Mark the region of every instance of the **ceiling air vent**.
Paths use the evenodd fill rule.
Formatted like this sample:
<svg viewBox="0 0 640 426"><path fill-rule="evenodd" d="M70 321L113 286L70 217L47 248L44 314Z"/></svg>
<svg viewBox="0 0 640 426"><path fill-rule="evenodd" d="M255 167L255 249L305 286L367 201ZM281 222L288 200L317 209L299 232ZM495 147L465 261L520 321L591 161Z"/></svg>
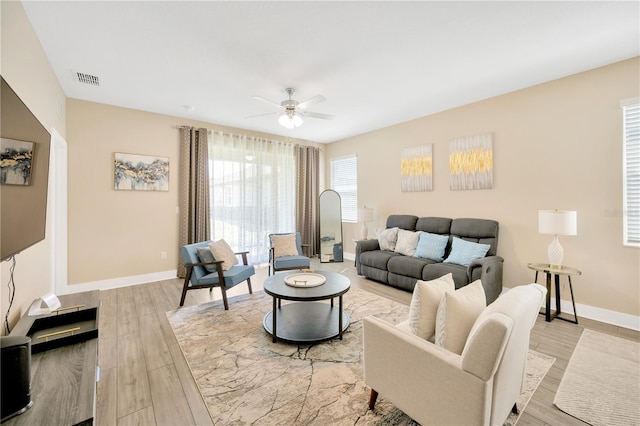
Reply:
<svg viewBox="0 0 640 426"><path fill-rule="evenodd" d="M91 85L98 86L100 85L99 77L92 75L80 72L75 72L78 82Z"/></svg>

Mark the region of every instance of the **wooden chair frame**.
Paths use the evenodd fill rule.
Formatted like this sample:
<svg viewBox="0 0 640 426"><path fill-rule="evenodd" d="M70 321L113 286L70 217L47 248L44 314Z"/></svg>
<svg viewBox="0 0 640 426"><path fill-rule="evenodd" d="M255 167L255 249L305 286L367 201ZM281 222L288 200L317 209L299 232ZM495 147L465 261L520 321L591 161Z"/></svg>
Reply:
<svg viewBox="0 0 640 426"><path fill-rule="evenodd" d="M225 281L221 265L224 261L213 261L211 262L202 262L185 264L186 269L186 273L180 302L180 306L183 306L187 291L197 289L209 288L210 293L214 287L220 287L224 304L225 310L229 309L228 301L226 293ZM216 265L216 268L218 276L218 283L214 284L189 285L194 266L206 266L208 265ZM248 251L234 253L242 257L243 265L248 265L247 255ZM252 294L251 278L247 278L249 293Z"/></svg>

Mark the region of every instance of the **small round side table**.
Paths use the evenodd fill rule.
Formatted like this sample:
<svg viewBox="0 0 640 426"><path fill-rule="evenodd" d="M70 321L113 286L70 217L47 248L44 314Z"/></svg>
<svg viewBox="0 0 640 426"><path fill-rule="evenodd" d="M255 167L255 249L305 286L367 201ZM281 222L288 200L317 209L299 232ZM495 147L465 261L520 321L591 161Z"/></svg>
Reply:
<svg viewBox="0 0 640 426"><path fill-rule="evenodd" d="M549 322L555 318L573 323L578 324L578 319L575 304L573 291L572 287L571 276L583 274L580 270L566 266L559 268L552 267L548 264L536 263L528 263L528 268L536 271L535 276L535 281L537 284L538 272L544 272L546 275L546 286L547 290L546 301L546 308L544 313L546 322ZM575 320L573 320L559 316L562 313L561 309L560 288L560 276L567 276L569 284L570 291ZM551 288L552 276L554 277L555 289L555 302L556 308L555 312L551 312Z"/></svg>

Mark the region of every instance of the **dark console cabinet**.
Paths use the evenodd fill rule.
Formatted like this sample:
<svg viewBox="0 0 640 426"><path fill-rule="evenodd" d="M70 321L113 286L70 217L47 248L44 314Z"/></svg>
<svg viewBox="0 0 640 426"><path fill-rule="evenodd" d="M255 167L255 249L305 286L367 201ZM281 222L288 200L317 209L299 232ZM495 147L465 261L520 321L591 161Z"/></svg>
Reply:
<svg viewBox="0 0 640 426"><path fill-rule="evenodd" d="M36 353L32 348L31 367L31 394L34 405L22 414L8 420L1 425L88 425L94 424L96 392L96 383L99 378L97 363L98 349L98 321L99 291L95 291L59 296L63 308L82 305L75 312L87 311L87 315L95 316L95 321L89 326L94 328L80 339L65 341ZM32 334L38 327L36 321L52 315L41 315L30 317L25 314L11 332L10 336L24 336ZM86 327L87 320L84 316L82 319ZM39 323L50 324L48 319ZM34 334L31 347L36 338Z"/></svg>

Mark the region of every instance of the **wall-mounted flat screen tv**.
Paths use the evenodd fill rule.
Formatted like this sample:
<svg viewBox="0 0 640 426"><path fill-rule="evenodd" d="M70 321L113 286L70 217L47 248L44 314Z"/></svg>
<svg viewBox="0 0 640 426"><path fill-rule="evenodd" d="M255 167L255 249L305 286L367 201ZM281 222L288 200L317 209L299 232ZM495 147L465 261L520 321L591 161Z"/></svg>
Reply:
<svg viewBox="0 0 640 426"><path fill-rule="evenodd" d="M50 146L50 134L0 75L1 80L0 95L1 99L0 110L0 241L0 262L45 239Z"/></svg>

